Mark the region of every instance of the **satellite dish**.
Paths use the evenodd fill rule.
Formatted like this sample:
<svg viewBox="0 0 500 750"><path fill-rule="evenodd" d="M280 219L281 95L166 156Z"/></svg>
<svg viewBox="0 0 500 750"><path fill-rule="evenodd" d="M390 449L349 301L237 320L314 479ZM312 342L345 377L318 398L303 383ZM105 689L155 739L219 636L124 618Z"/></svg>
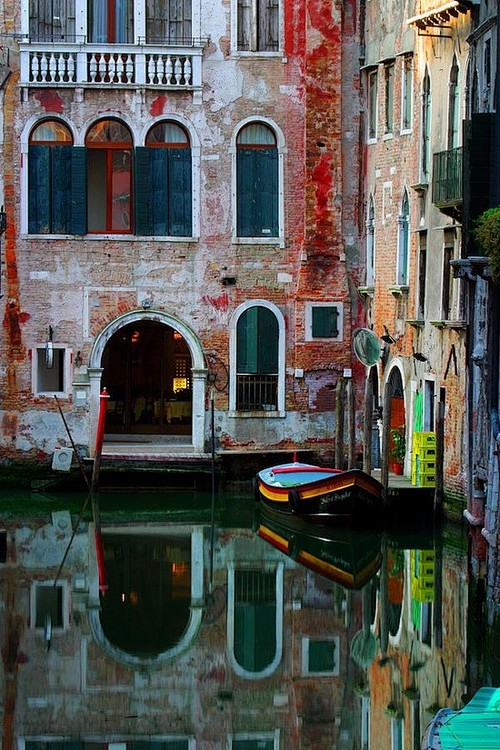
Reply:
<svg viewBox="0 0 500 750"><path fill-rule="evenodd" d="M353 337L353 346L354 352L358 360L367 366L371 366L377 363L381 355L381 351L379 341L376 335L369 329L364 328L357 330Z"/></svg>

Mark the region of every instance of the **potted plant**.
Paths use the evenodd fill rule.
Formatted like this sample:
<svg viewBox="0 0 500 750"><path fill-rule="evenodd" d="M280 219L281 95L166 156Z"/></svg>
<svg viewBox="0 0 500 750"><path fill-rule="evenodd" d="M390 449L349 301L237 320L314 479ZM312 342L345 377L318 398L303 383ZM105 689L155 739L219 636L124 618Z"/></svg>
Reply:
<svg viewBox="0 0 500 750"><path fill-rule="evenodd" d="M406 453L406 447L405 428L403 424L402 426L390 429L390 442L391 446L389 450L389 454L391 470L396 474L402 475L403 471L404 461Z"/></svg>
<svg viewBox="0 0 500 750"><path fill-rule="evenodd" d="M476 221L474 232L474 236L480 248L489 259L491 267L493 281L500 282L500 205L486 210Z"/></svg>

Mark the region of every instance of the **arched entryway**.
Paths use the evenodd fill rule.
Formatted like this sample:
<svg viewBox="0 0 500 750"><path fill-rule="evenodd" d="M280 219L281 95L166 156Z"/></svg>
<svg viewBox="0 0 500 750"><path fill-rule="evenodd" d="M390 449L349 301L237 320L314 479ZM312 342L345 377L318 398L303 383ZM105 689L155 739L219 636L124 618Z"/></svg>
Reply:
<svg viewBox="0 0 500 750"><path fill-rule="evenodd" d="M91 354L89 372L91 387L90 419L95 431L99 406L99 396L103 388L107 389L110 403L107 418L107 434L160 436L166 442L180 435L182 440L192 444L193 449L203 451L205 439L205 400L207 371L203 350L199 339L190 327L169 313L149 310L134 310L115 319L96 337Z"/></svg>
<svg viewBox="0 0 500 750"><path fill-rule="evenodd" d="M102 360L102 382L109 394L106 425L106 432L120 434L147 434L192 435L192 357L184 337L178 330L153 320L141 320L125 325L110 338L104 350Z"/></svg>

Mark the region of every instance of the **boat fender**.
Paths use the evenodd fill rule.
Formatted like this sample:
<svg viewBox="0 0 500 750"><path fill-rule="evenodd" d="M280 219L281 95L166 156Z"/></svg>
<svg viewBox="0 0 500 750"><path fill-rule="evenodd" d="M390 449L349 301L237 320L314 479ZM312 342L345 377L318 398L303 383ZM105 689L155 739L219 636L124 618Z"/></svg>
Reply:
<svg viewBox="0 0 500 750"><path fill-rule="evenodd" d="M260 501L260 493L259 489L258 480L254 477L252 480L252 486L254 499L255 503Z"/></svg>
<svg viewBox="0 0 500 750"><path fill-rule="evenodd" d="M288 500L290 508L293 513L298 513L300 506L301 502L300 495L297 489L293 488L289 491Z"/></svg>

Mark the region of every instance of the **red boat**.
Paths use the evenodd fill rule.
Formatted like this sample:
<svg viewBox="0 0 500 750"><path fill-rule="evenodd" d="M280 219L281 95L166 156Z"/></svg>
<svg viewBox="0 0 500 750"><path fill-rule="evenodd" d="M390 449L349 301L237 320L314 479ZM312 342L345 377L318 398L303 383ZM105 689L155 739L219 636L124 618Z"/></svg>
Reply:
<svg viewBox="0 0 500 750"><path fill-rule="evenodd" d="M255 479L256 498L269 508L279 512L298 515L308 520L326 524L342 522L362 523L375 517L381 518L383 510L383 485L370 475L358 469L343 470L312 465L294 461L293 463L283 464L267 468L258 472Z"/></svg>

